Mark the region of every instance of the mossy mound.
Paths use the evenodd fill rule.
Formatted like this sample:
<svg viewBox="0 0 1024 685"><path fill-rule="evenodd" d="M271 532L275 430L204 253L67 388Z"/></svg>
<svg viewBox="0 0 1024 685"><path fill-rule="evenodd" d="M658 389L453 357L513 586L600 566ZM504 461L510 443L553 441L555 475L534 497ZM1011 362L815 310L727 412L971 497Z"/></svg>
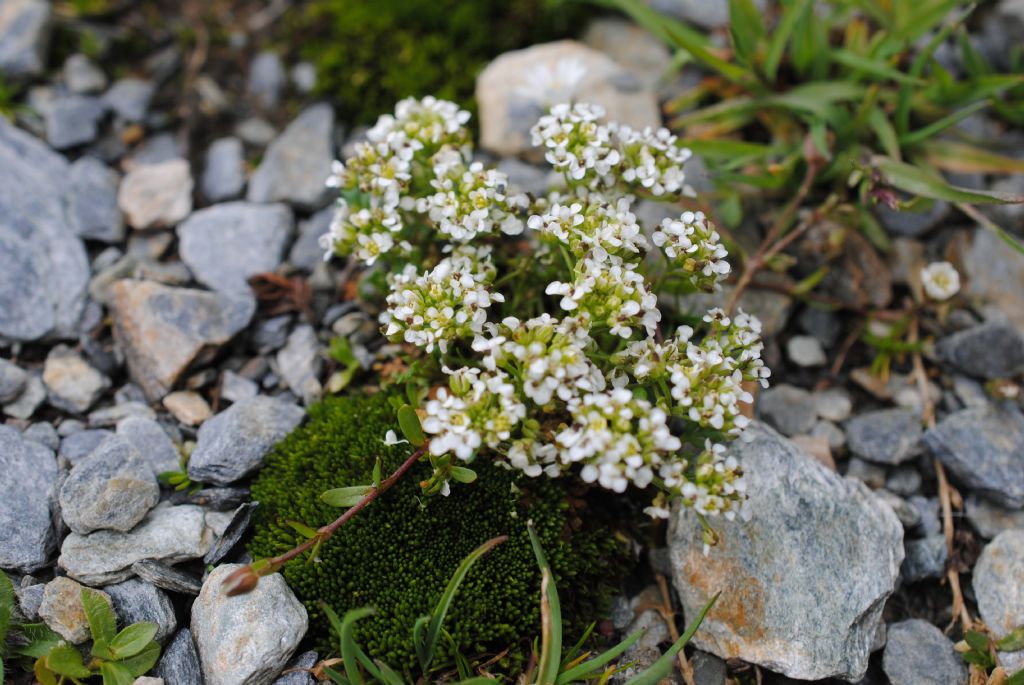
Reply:
<svg viewBox="0 0 1024 685"><path fill-rule="evenodd" d="M318 564L299 559L285 565L284 576L310 612L311 636L323 654L337 653L337 642L319 605L321 599L341 614L350 609L371 606L378 612L358 624L357 638L368 652L399 668L412 668L416 662L410 629L417 618L431 611L458 563L482 542L502 534L510 538L477 563L461 586L444 625L465 657L495 653L507 648L513 661L528 652L528 640L539 632L539 574L525 525L532 520L553 568L570 625L580 626L600 618L611 593L629 565L612 531L578 493L568 493L569 481L527 478L480 458L473 466L479 476L473 484L453 484L450 496L422 496L418 483L429 475L429 467L419 464L395 486L351 520L322 547ZM387 430L395 427L395 415L385 395L331 398L310 409L310 420L277 446L253 485L253 499L262 503L251 550L255 557L269 557L287 550L300 541L288 520L319 527L335 519L341 511L323 504L318 497L325 489L369 483L376 456L381 456L386 476L410 454L408 444L386 447L381 440ZM444 644L441 661L451 650Z"/></svg>

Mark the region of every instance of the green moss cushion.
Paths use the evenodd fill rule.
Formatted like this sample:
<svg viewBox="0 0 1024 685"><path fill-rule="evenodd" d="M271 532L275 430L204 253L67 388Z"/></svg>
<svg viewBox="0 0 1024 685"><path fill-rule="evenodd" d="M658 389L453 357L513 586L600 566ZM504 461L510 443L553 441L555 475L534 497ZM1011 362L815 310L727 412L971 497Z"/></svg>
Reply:
<svg viewBox="0 0 1024 685"><path fill-rule="evenodd" d="M566 480L527 479L482 457L472 464L479 476L473 484L453 484L450 496L422 496L418 482L430 475L427 465L417 465L398 484L358 514L321 548L319 561L294 560L284 568L285 577L310 612L311 635L322 653L337 653L337 645L318 602L322 599L340 613L363 606L376 607L377 614L360 622L357 637L369 653L403 669L416 664L410 629L417 617L429 613L459 562L477 546L498 534L511 538L482 559L463 582L445 623L465 657L494 654L508 648L513 659L528 653L529 639L539 633L539 576L525 524L532 519L554 570L566 614L577 628L602 617L603 605L628 566L612 531L602 525L602 516L588 506L585 497L568 495ZM387 447L381 442L387 430L397 427L393 410L384 395L331 398L310 410L310 420L278 445L253 485L253 499L262 503L251 550L254 557L269 557L285 551L301 541L286 521L296 520L317 528L330 522L342 512L319 501L319 494L329 488L369 483L376 456L382 456L385 477L410 453L408 444ZM447 644L440 660L451 655Z"/></svg>

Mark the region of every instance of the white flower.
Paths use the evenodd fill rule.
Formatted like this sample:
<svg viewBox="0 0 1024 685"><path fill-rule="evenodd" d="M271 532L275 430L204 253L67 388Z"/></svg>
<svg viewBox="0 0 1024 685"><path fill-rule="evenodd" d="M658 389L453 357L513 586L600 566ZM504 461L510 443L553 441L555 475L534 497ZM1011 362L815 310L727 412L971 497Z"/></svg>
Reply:
<svg viewBox="0 0 1024 685"><path fill-rule="evenodd" d="M409 441L404 439L398 439L396 432L393 430L388 430L382 442L387 446L393 446L404 443L408 445Z"/></svg>
<svg viewBox="0 0 1024 685"><path fill-rule="evenodd" d="M657 308L657 298L649 289L643 276L637 272L637 266L612 255L602 258L586 258L579 261L575 267L574 279L571 283L554 281L548 284L545 292L550 295L562 295L559 306L591 325L599 324L607 327L612 334L628 339L633 333L633 326L641 325L649 336L653 336L662 315Z"/></svg>
<svg viewBox="0 0 1024 685"><path fill-rule="evenodd" d="M684 164L692 154L690 150L676 146L677 138L666 128L653 129L648 127L641 131L636 131L627 126L612 124L610 127L613 135L617 137L623 159L621 176L626 183L640 187L657 197L668 195L691 194L692 192L685 184Z"/></svg>
<svg viewBox="0 0 1024 685"><path fill-rule="evenodd" d="M609 254L625 256L636 255L648 248L647 241L631 209L632 196L625 196L612 201L595 192L583 194L579 197L560 197L542 214L534 214L527 220L527 226L554 238L567 247L577 257L588 255L595 259L600 259Z"/></svg>
<svg viewBox="0 0 1024 685"><path fill-rule="evenodd" d="M920 274L922 284L927 295L935 301L944 301L949 299L959 292L960 286L960 275L948 261L938 261L930 264L922 269Z"/></svg>
<svg viewBox="0 0 1024 685"><path fill-rule="evenodd" d="M560 104L551 108L550 114L542 117L531 130L532 142L545 148L545 159L557 170L566 173L571 180L579 182L587 178L590 185L595 186L621 162L621 154L616 148L609 127L598 122L604 115L604 110L600 106L581 104Z"/></svg>
<svg viewBox="0 0 1024 685"><path fill-rule="evenodd" d="M720 236L707 221L703 213L687 211L682 213L678 219L665 218L651 237L654 244L662 249L672 265L680 267L697 288L710 291L715 289L719 281L723 280L730 272L730 266L726 259L729 253L720 242Z"/></svg>
<svg viewBox="0 0 1024 685"><path fill-rule="evenodd" d="M536 64L525 74L524 81L516 90L518 96L546 108L557 103L574 100L579 86L588 71L581 61L575 58L560 58L553 67L547 64Z"/></svg>

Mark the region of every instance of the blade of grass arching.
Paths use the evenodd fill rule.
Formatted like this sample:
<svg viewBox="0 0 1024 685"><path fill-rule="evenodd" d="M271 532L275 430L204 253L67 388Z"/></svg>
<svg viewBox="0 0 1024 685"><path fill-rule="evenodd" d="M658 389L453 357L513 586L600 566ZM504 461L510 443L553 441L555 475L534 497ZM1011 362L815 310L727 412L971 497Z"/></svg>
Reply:
<svg viewBox="0 0 1024 685"><path fill-rule="evenodd" d="M667 44L678 47L668 29L671 28L675 34L687 36L690 41L703 45L711 45L709 39L701 32L680 21L660 13L640 0L591 0L596 4L620 10L631 18L638 24L662 40Z"/></svg>
<svg viewBox="0 0 1024 685"><path fill-rule="evenodd" d="M748 87L754 87L757 82L756 77L748 69L728 61L712 53L710 49L700 42L693 40L689 33L680 32L677 27L667 26L666 30L676 47L687 51L696 59L731 82Z"/></svg>
<svg viewBox="0 0 1024 685"><path fill-rule="evenodd" d="M846 82L840 82L817 81L803 84L795 87L786 92L760 98L760 104L767 106L774 106L796 111L809 113L820 118L825 118L828 114L827 110L828 106L838 102L860 100L866 92L864 86Z"/></svg>
<svg viewBox="0 0 1024 685"><path fill-rule="evenodd" d="M918 130L901 135L899 139L900 144L904 146L912 145L928 139L955 125L964 119L989 106L988 102L983 100L973 103L934 122Z"/></svg>
<svg viewBox="0 0 1024 685"><path fill-rule="evenodd" d="M643 636L644 630L638 630L628 636L615 646L597 656L561 673L556 680L556 685L566 685L575 681L586 679L591 674L617 658Z"/></svg>
<svg viewBox="0 0 1024 685"><path fill-rule="evenodd" d="M730 16L729 29L737 58L749 67L754 68L754 59L760 43L765 38L765 27L760 11L751 0L728 0L729 16Z"/></svg>
<svg viewBox="0 0 1024 685"><path fill-rule="evenodd" d="M904 73L897 69L883 62L862 56L844 48L839 48L831 51L830 56L833 61L855 71L860 71L884 79L888 79L898 83L909 85L924 85L924 80Z"/></svg>
<svg viewBox="0 0 1024 685"><path fill-rule="evenodd" d="M878 140L884 152L889 156L898 161L901 160L901 150L897 133L888 117L881 108L875 107L869 113L867 119L867 123Z"/></svg>
<svg viewBox="0 0 1024 685"><path fill-rule="evenodd" d="M969 204L963 203L956 203L957 208L962 212L970 217L987 230L991 231L996 235L1011 248L1024 256L1024 243L1012 236L999 226L986 217Z"/></svg>
<svg viewBox="0 0 1024 685"><path fill-rule="evenodd" d="M933 140L926 143L922 149L928 161L934 166L943 170L968 173L1005 174L1024 173L1024 159L1013 158L970 144L946 140Z"/></svg>
<svg viewBox="0 0 1024 685"><path fill-rule="evenodd" d="M563 628L558 594L551 570L538 537L532 527L528 523L528 531L535 557L542 573L541 590L541 612L542 630L540 654L537 670L536 685L555 685L561 661L562 639Z"/></svg>
<svg viewBox="0 0 1024 685"><path fill-rule="evenodd" d="M880 155L876 155L870 158L870 166L877 170L886 184L911 194L933 199L938 199L956 203L979 204L1017 204L1024 203L1024 196L994 191L986 191L963 188L949 184L930 172L913 165L896 161Z"/></svg>
<svg viewBox="0 0 1024 685"><path fill-rule="evenodd" d="M383 680L378 668L355 642L353 634L354 625L358 621L374 613L373 608L361 608L348 611L341 619L327 603L320 603L321 608L325 613L332 627L339 636L339 644L346 676L344 680L351 685L361 685L363 681L362 674L358 668L361 663L373 678L379 681Z"/></svg>
<svg viewBox="0 0 1024 685"><path fill-rule="evenodd" d="M753 121L757 108L757 104L753 99L746 97L737 97L722 101L704 108L677 116L670 121L673 129L677 130L691 126L697 123L730 121L732 128L739 128Z"/></svg>
<svg viewBox="0 0 1024 685"><path fill-rule="evenodd" d="M583 633L575 645L564 654L561 663L561 668L564 669L566 665L576 659L584 644L593 632L596 624L592 622Z"/></svg>
<svg viewBox="0 0 1024 685"><path fill-rule="evenodd" d="M721 593L719 592L714 595L703 608L697 617L689 625L685 631L680 637L652 666L628 681L628 685L655 685L671 672L676 655L683 649L696 632L703 621L706 615L715 603Z"/></svg>
<svg viewBox="0 0 1024 685"><path fill-rule="evenodd" d="M766 78L769 82L773 82L776 78L779 66L787 44L799 20L811 5L812 0L794 0L796 1L784 4L781 17L770 40L763 67Z"/></svg>
<svg viewBox="0 0 1024 685"><path fill-rule="evenodd" d="M911 11L905 22L895 33L901 40L908 44L914 43L921 37L933 30L952 11L963 4L963 0L936 0L931 2L916 0L912 2L894 3L897 5L901 5Z"/></svg>

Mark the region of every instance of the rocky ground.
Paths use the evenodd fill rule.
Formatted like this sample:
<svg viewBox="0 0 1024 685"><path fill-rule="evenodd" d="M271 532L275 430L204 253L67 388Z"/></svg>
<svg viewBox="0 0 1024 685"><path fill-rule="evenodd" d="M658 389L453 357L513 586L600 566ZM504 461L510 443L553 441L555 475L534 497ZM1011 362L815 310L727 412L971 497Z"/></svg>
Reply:
<svg viewBox="0 0 1024 685"><path fill-rule="evenodd" d="M77 644L89 639L76 592L80 583L107 592L122 622L155 620L165 652L154 674L167 685L314 682L306 672L278 676L286 665L310 667L318 656L296 653L306 628L305 612L280 578L228 604L216 582L238 562L253 509L245 485L272 445L302 421L305 407L326 392L337 369L325 352L331 338L345 337L365 368L390 354L370 313L348 300L351 269L324 262L317 241L331 219L331 195L323 186L332 162L359 134L309 95L316 78L311 67L258 49L259 12L230 28L229 46L205 59L171 41L136 47L137 61L56 54L50 36L117 32L116 18L86 23L66 17L42 0L1 0L0 73L20 90L0 128L0 564L15 579L21 611ZM773 386L759 396L753 438L734 447L749 473L754 520L721 524L722 543L706 556L698 523L684 514L671 523L665 548L644 550L645 571L609 617L617 629L651 628L631 655L643 664L659 653L671 634L644 585L660 575L670 579L685 616L692 616L709 592L725 591L695 642L694 677L699 685L722 685L728 676L770 682L842 680L899 685L967 683L967 669L953 649L951 579L958 576L969 614L1000 636L1024 622L1024 417L1016 384L1024 373L1024 257L942 208L922 222L881 214L896 241L890 255L856 242L840 256L826 295L849 306L835 312L772 290L748 290L740 303L764 319ZM583 43L565 42L504 55L480 76L481 143L524 190L544 188L548 172L527 160L528 130L539 112L517 79L531 68L570 56L589 69L578 97L603 103L615 119L638 126L660 123L658 102L685 87L692 74L658 80L671 55L654 40L626 22L605 19L590 26ZM871 350L859 342L864 310L901 307L911 272L938 257L950 259L961 271L965 288L950 310L925 322L925 375L897 358L886 380L870 372ZM155 473L179 469L182 449L191 450L187 475L206 487L192 496L160 485ZM717 28L726 20L680 0L659 0L666 10ZM1024 19L1019 4L1007 0L990 32ZM1010 207L997 217L1011 231L1024 234L1024 211ZM688 166L688 180L700 190L709 182L698 158ZM1003 151L1024 158L1022 135L1010 133ZM984 135L994 124L977 114L964 122ZM795 254L819 255L812 230ZM1010 671L1024 667L1022 652L1003 657ZM698 309L710 302L703 296L682 304ZM1024 178L1003 180L1021 192ZM994 380L1005 400L992 399Z"/></svg>

